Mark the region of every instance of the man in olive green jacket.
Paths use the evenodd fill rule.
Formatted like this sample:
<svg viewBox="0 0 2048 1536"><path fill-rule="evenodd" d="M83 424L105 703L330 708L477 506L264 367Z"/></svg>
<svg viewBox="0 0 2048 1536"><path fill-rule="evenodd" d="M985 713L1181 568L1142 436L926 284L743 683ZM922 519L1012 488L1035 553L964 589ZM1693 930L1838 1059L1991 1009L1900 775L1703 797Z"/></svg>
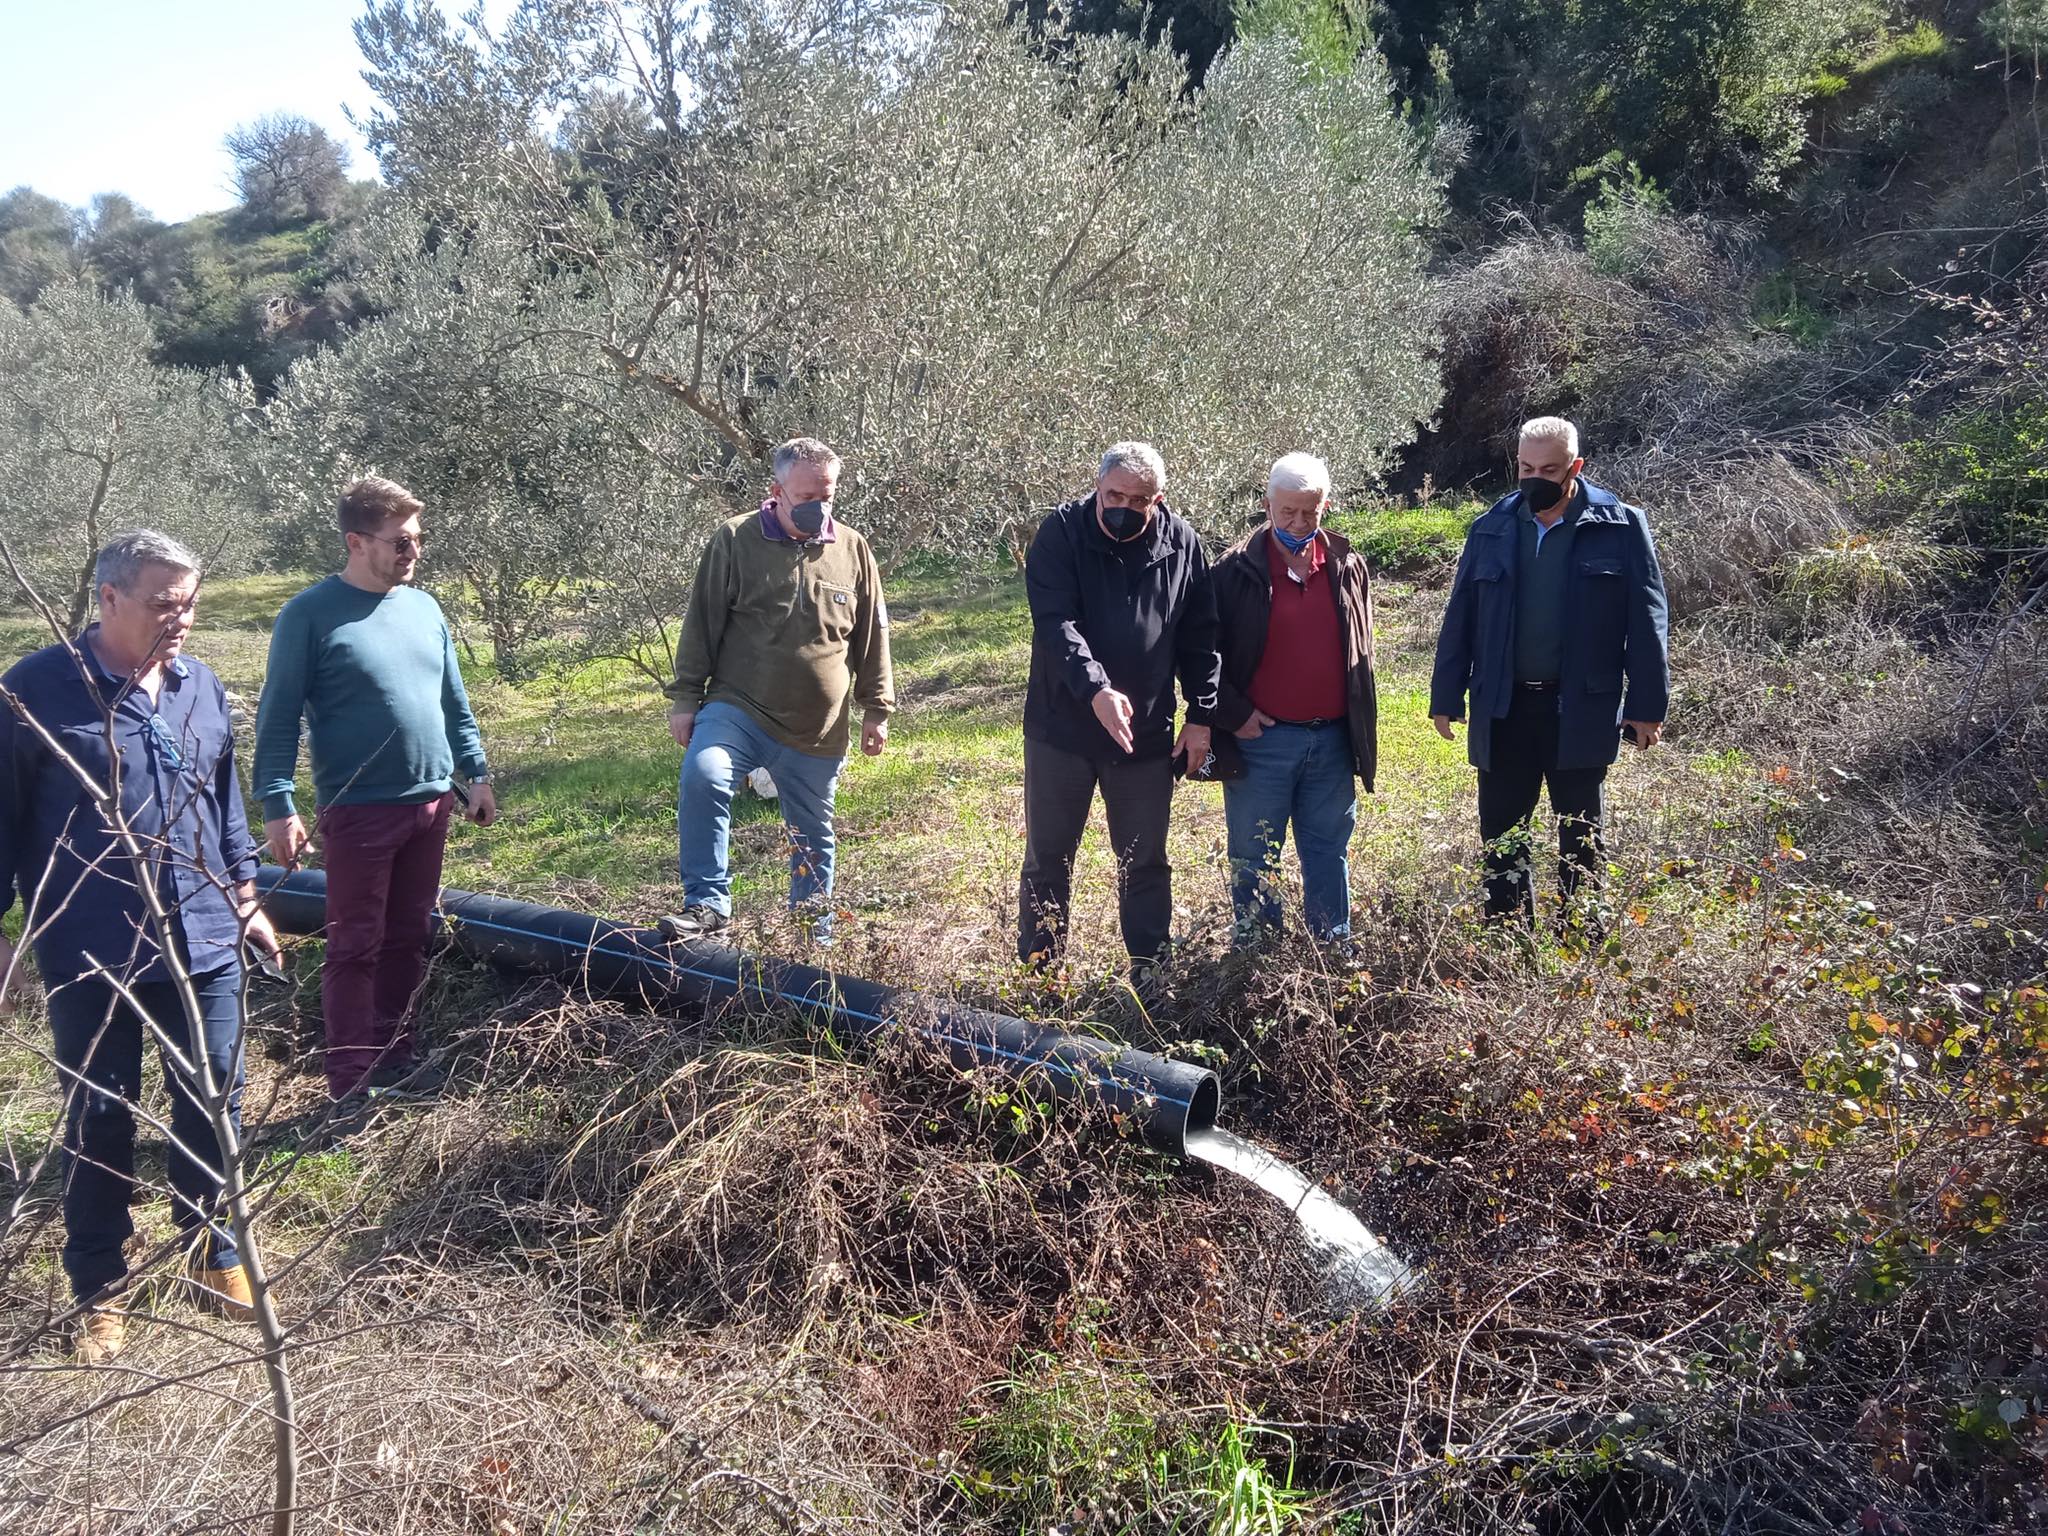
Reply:
<svg viewBox="0 0 2048 1536"><path fill-rule="evenodd" d="M834 858L833 799L848 747L852 700L862 708L862 752L873 757L884 751L894 699L884 598L877 563L866 539L831 516L841 460L826 444L798 437L782 444L773 455L770 497L757 511L730 520L714 533L703 555L677 650L675 679L668 685L671 735L685 750L679 786L679 865L685 905L678 934L698 938L726 928L731 914L728 856L731 798L737 783L758 767L773 775L790 838L790 907L809 919L814 939L829 941Z"/></svg>

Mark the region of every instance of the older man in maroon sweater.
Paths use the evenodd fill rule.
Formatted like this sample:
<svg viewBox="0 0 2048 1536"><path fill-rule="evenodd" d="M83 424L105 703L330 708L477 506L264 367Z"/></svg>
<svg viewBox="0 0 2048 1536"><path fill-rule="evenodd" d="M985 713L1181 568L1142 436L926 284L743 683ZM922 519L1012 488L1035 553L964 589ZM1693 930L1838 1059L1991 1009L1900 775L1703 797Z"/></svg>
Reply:
<svg viewBox="0 0 2048 1536"><path fill-rule="evenodd" d="M1376 694L1373 667L1370 579L1366 563L1342 537L1321 526L1331 487L1328 467L1316 456L1293 452L1273 464L1265 504L1268 520L1218 561L1212 576L1220 623L1222 672L1214 724L1234 734L1246 767L1242 777L1224 780L1228 849L1233 868L1233 905L1241 939L1249 939L1280 924L1279 857L1291 822L1302 868L1305 914L1311 933L1322 940L1349 935L1348 844L1356 825L1356 778L1371 790L1376 767Z"/></svg>

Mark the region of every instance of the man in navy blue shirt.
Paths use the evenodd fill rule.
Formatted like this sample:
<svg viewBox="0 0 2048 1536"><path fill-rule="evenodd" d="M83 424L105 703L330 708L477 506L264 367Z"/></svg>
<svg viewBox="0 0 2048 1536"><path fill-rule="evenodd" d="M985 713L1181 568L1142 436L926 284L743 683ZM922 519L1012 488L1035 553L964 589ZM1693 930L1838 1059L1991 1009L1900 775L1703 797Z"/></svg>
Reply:
<svg viewBox="0 0 2048 1536"><path fill-rule="evenodd" d="M169 914L170 936L200 1004L199 1038L216 1088L230 1090L230 1114L239 1135L241 942L274 953L277 942L251 885L258 860L238 782L226 693L213 671L181 653L193 621L198 562L182 545L156 532L120 535L100 552L95 569L100 619L73 642L45 647L0 676L0 916L19 899L47 997L56 1060L68 1100L64 1136L64 1268L84 1314L78 1354L93 1363L118 1353L125 1339L122 1316L102 1303L127 1278L122 1246L133 1231L129 1208L145 1032L157 1031L172 1103L169 1163L175 1217L204 1299L231 1318L252 1316L251 1293L231 1231L216 1217L221 1165L214 1129L176 1055L197 1067L192 1028L140 887L147 881ZM112 778L140 854L132 854L103 815L96 795ZM0 937L0 1009L16 962L13 948Z"/></svg>

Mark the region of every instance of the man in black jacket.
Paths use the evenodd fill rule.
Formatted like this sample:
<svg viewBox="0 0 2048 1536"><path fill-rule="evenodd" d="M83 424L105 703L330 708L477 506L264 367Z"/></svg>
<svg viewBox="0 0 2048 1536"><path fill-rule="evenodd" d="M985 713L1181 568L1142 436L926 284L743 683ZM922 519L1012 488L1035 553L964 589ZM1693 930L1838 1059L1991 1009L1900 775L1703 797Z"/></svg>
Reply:
<svg viewBox="0 0 2048 1536"><path fill-rule="evenodd" d="M1044 965L1061 953L1068 924L1072 865L1096 788L1101 788L1117 868L1120 922L1135 975L1144 975L1166 952L1172 905L1166 843L1172 795L1171 758L1183 749L1196 764L1206 758L1218 683L1217 624L1205 554L1194 530L1164 504L1164 462L1149 444L1125 441L1104 452L1094 494L1063 506L1038 529L1025 564L1034 643L1024 717L1026 848L1020 885L1019 956L1027 964ZM1187 723L1174 735L1176 675L1187 702Z"/></svg>
<svg viewBox="0 0 2048 1536"><path fill-rule="evenodd" d="M1598 875L1604 780L1623 733L1644 750L1661 739L1668 701L1667 608L1660 567L1643 513L1583 477L1576 427L1561 418L1544 416L1522 426L1518 448L1519 488L1478 517L1468 534L1438 639L1430 702L1434 726L1448 741L1470 698L1469 758L1478 770L1479 817L1488 870L1486 910L1490 919L1531 914L1533 901L1527 825L1546 781L1560 828L1560 895L1568 906L1582 883Z"/></svg>

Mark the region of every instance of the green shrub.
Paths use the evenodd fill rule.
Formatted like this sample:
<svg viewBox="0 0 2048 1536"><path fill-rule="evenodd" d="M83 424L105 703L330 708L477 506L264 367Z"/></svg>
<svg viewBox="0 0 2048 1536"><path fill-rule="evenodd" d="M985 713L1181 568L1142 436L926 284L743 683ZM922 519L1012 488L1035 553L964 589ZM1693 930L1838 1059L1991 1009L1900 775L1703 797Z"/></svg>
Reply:
<svg viewBox="0 0 2048 1536"><path fill-rule="evenodd" d="M1413 507L1396 507L1332 513L1328 522L1363 554L1375 575L1413 575L1439 571L1455 563L1468 528L1488 504L1474 499L1456 502L1429 502Z"/></svg>
<svg viewBox="0 0 2048 1536"><path fill-rule="evenodd" d="M1846 133L1860 142L1867 157L1888 164L1932 142L1943 130L1947 120L1946 108L1953 94L1953 84L1934 68L1916 65L1885 76L1868 102L1849 115L1843 127Z"/></svg>
<svg viewBox="0 0 2048 1536"><path fill-rule="evenodd" d="M1585 248L1596 270L1608 276L1631 277L1652 264L1657 226L1670 212L1669 198L1631 162L1605 168L1597 190L1583 213Z"/></svg>
<svg viewBox="0 0 2048 1536"><path fill-rule="evenodd" d="M2048 550L2048 396L2027 395L1975 406L1944 417L1930 433L1906 445L1905 491L1937 519L1941 537L2000 556Z"/></svg>
<svg viewBox="0 0 2048 1536"><path fill-rule="evenodd" d="M1980 15L1979 24L1985 35L2001 48L2011 52L2036 52L2048 46L2048 9L2037 0L1997 0Z"/></svg>
<svg viewBox="0 0 2048 1536"><path fill-rule="evenodd" d="M1787 336L1805 347L1816 347L1826 340L1835 325L1833 317L1809 301L1792 275L1781 271L1770 275L1757 286L1751 297L1751 313L1759 325Z"/></svg>

